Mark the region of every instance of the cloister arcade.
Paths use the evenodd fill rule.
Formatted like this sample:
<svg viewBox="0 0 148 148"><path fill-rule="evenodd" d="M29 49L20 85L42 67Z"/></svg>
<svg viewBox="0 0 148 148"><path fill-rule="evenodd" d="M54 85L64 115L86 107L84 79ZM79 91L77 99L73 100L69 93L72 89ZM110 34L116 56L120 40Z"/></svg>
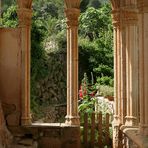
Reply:
<svg viewBox="0 0 148 148"><path fill-rule="evenodd" d="M0 107L0 130L5 126L5 119L8 124L7 126L13 136L17 133L21 133L36 135L45 134L49 138L42 140L38 139L38 142L45 148L51 144L51 147L72 148L80 147L79 139L80 129L79 131L80 124L78 112L78 106L77 102L78 98L78 42L77 44L78 36L78 18L80 14L80 0L65 0L65 15L67 19L67 114L65 123L54 125L34 125L31 123L30 110L30 37L32 10L32 0L18 0L18 10L19 28L11 29L6 30L2 28L0 30L0 97L2 103L13 104L10 108L6 106L7 110ZM111 0L112 8L112 18L114 29L114 74L115 84L114 82L115 93L114 97L115 101L115 111L113 125L113 148L128 147L133 147L148 148L148 0ZM13 113L9 115L7 119L4 118L5 111L11 112L13 109ZM14 48L15 50L9 51L10 48Z"/></svg>

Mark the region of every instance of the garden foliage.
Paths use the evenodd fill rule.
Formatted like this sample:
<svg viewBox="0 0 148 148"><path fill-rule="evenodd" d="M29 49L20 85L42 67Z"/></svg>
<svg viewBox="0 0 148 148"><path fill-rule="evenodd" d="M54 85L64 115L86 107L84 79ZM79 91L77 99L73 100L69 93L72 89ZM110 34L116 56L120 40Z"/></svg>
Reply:
<svg viewBox="0 0 148 148"><path fill-rule="evenodd" d="M34 10L32 22L31 39L31 101L31 105L32 111L36 113L40 112L39 107L46 103L49 104L52 102L53 98L58 98L59 102L66 102L66 75L64 70L66 69L66 57L64 56L62 60L60 56L66 54L66 20L64 16L64 6L63 1L59 0L34 0L33 5L33 10ZM102 85L106 85L113 86L113 47L112 26L110 13L111 11L110 4L104 3L106 0L102 1L98 0L81 0L81 14L79 20L79 83L80 85L83 78L85 72L87 76L88 82L89 84L91 80L93 72L93 82L95 87L95 83ZM13 5L7 9L12 3L6 3L2 10L1 27L17 27L18 23L16 10L18 6ZM52 91L59 92L56 94L45 99L39 95L39 88L43 87L47 84L43 82L47 80L52 83ZM51 89L49 88L42 92L51 94ZM88 103L91 98L88 96L87 95L87 99ZM86 105L91 107L91 103ZM60 89L60 92L55 90ZM57 79L55 76L58 74ZM59 80L62 83L58 83ZM56 96L61 96L61 98ZM61 94L58 93L62 92Z"/></svg>

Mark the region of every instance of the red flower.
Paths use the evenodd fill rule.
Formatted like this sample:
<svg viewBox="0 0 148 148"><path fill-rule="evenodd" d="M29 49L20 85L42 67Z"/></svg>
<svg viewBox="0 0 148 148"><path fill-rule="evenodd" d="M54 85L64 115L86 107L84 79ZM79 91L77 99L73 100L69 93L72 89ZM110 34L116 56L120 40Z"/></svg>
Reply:
<svg viewBox="0 0 148 148"><path fill-rule="evenodd" d="M83 98L83 94L82 90L79 90L79 98Z"/></svg>
<svg viewBox="0 0 148 148"><path fill-rule="evenodd" d="M91 92L90 96L93 97L95 96L95 92Z"/></svg>

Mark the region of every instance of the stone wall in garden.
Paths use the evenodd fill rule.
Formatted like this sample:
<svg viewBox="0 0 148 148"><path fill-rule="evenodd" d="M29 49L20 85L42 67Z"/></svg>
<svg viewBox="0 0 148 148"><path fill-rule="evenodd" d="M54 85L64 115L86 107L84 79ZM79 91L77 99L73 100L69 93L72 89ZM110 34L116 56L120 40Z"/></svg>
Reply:
<svg viewBox="0 0 148 148"><path fill-rule="evenodd" d="M37 98L33 107L36 110L37 107L37 112L32 114L34 115L33 116L34 120L37 120L37 122L50 122L48 123L60 122L64 121L64 118L66 114L66 53L62 52L58 52L60 53L49 53L47 56L47 75L45 78L38 81L36 87L36 94L35 98Z"/></svg>

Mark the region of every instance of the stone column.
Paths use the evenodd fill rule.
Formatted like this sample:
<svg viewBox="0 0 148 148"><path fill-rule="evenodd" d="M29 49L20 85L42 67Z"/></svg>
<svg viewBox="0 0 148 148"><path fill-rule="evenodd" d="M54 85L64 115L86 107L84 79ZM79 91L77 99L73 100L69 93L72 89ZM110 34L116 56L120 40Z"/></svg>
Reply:
<svg viewBox="0 0 148 148"><path fill-rule="evenodd" d="M135 126L137 125L138 113L138 94L139 96L138 89L138 82L139 84L138 77L138 21L137 12L136 8L135 10L129 9L131 10L127 10L123 11L123 17L126 28L126 78L127 96L127 108L126 121L125 125L128 126Z"/></svg>
<svg viewBox="0 0 148 148"><path fill-rule="evenodd" d="M148 48L148 26L148 10L147 6L145 9L145 3L144 5L142 0L139 5L140 9L138 10L140 11L139 16L139 29L140 27L139 34L139 76L140 84L139 82L140 96L140 131L142 135L148 136Z"/></svg>
<svg viewBox="0 0 148 148"><path fill-rule="evenodd" d="M75 8L67 8L65 11L66 16L67 20L67 110L66 123L69 125L78 125L80 124L79 120L78 109L78 19L80 12L80 10Z"/></svg>
<svg viewBox="0 0 148 148"><path fill-rule="evenodd" d="M114 127L113 134L113 143L114 147L118 147L119 145L119 136L118 138L119 127L121 123L121 116L120 118L121 111L120 113L121 107L121 76L121 58L120 43L120 11L118 10L113 10L112 13L113 22L114 30L114 98L115 102L114 107L114 114L113 129Z"/></svg>
<svg viewBox="0 0 148 148"><path fill-rule="evenodd" d="M123 19L121 19L120 28L121 28L120 31L121 32L120 39L121 40L120 43L121 44L120 47L121 53L120 51L121 61L121 70L120 68L121 72L121 83L120 81L121 85L121 103L120 107L121 105L120 109L121 123L121 124L125 124L126 108L126 49L125 51L126 43L126 32L125 25ZM122 18L121 16L120 18Z"/></svg>
<svg viewBox="0 0 148 148"><path fill-rule="evenodd" d="M119 66L118 68L119 64L119 48L120 44L119 42L120 36L119 38L120 34L120 15L118 11L113 11L112 14L113 19L114 31L114 97L115 101L114 110L115 111L114 114L114 119L115 123L118 123L119 115L119 106L118 108L119 102L119 92L118 90L120 89L118 85L119 83Z"/></svg>
<svg viewBox="0 0 148 148"><path fill-rule="evenodd" d="M30 35L31 30L31 26L32 10L27 8L21 8L21 6L18 10L19 28L20 26L21 32L21 52L22 56L21 66L21 101L22 102L21 105L22 112L21 119L21 124L23 125L27 125L31 123L30 108L30 56L31 50L30 52L31 38L31 33Z"/></svg>

